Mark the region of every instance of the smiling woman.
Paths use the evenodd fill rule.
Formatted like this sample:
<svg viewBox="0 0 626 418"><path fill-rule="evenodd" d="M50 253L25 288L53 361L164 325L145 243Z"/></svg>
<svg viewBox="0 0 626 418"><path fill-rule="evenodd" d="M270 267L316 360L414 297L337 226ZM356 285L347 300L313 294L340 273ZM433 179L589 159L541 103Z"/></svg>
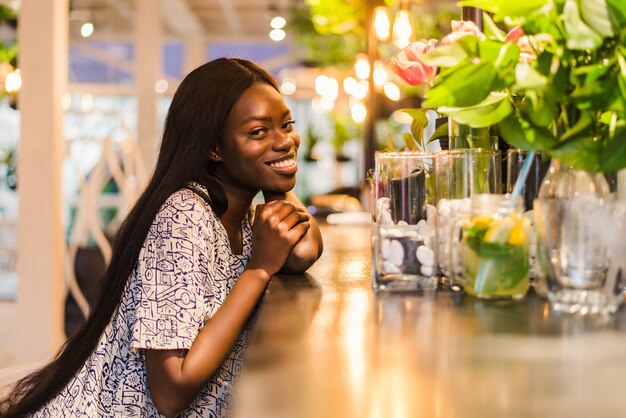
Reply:
<svg viewBox="0 0 626 418"><path fill-rule="evenodd" d="M232 387L240 371L256 306L272 276L279 272L304 272L322 253L322 240L317 224L291 190L295 186L296 160L299 138L288 110L271 75L250 61L221 58L201 66L186 77L175 94L167 116L160 153L152 179L119 230L100 297L85 326L69 340L53 362L17 383L10 396L0 404L2 417L35 416L225 416L229 410ZM261 191L266 201L252 210L252 199Z"/></svg>

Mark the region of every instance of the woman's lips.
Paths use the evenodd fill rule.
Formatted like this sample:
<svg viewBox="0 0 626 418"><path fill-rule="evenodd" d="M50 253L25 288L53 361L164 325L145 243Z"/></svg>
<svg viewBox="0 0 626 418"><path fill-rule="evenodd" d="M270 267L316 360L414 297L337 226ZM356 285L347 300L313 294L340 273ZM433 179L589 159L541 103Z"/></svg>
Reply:
<svg viewBox="0 0 626 418"><path fill-rule="evenodd" d="M286 175L295 174L297 170L297 164L296 159L293 153L272 161L265 163L270 166L273 170Z"/></svg>

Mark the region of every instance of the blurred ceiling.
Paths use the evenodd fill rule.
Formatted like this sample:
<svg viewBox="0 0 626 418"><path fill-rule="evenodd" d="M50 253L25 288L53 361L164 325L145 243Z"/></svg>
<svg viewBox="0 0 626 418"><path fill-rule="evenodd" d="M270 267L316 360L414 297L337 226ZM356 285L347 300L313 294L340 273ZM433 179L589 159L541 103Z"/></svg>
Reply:
<svg viewBox="0 0 626 418"><path fill-rule="evenodd" d="M281 11L285 15L291 7L304 7L304 0L161 0L161 13L164 35L175 38L196 36L229 40L268 40L269 20ZM70 37L79 37L80 26L88 20L95 25L94 37L121 37L132 36L135 19L135 0L70 0Z"/></svg>

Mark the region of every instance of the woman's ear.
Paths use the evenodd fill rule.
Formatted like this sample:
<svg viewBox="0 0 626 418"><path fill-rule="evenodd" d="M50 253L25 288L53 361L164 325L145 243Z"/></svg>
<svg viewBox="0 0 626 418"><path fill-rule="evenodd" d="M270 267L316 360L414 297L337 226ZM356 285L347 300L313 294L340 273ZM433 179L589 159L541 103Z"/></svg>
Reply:
<svg viewBox="0 0 626 418"><path fill-rule="evenodd" d="M216 149L209 153L209 159L214 162L222 161L221 155L220 155L218 150Z"/></svg>

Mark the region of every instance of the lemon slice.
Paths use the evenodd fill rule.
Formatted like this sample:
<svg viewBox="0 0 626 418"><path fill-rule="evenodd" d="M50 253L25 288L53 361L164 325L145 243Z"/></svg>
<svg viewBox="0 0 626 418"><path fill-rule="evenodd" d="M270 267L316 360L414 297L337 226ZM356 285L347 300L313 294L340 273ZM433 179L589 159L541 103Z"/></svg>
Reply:
<svg viewBox="0 0 626 418"><path fill-rule="evenodd" d="M476 227L484 228L488 228L493 221L492 217L488 215L478 215L480 216L475 216L472 220L471 226Z"/></svg>
<svg viewBox="0 0 626 418"><path fill-rule="evenodd" d="M505 218L505 219L493 221L490 226L484 238L485 242L502 244L507 242L509 238L512 229L514 225L514 221L509 218Z"/></svg>
<svg viewBox="0 0 626 418"><path fill-rule="evenodd" d="M512 245L518 245L523 244L528 241L528 219L521 219L515 222L512 228L508 239L508 243Z"/></svg>

